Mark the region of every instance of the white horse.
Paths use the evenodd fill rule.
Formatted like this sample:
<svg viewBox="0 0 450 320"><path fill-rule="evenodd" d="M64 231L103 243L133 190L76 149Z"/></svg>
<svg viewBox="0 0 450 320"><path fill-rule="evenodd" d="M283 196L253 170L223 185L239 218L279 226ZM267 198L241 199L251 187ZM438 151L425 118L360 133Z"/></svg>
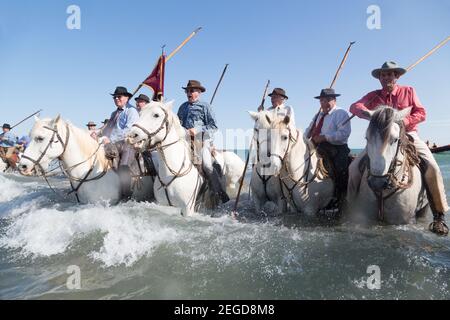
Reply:
<svg viewBox="0 0 450 320"><path fill-rule="evenodd" d="M141 114L139 120L133 127L128 135L127 141L137 149L146 150L151 149L156 151L152 155L155 159L158 175L154 185L154 194L158 203L181 208L182 215L189 216L194 214L197 197L204 180L191 160L191 149L187 139L186 132L180 123L178 118L172 111L173 102L159 102L151 101ZM238 156L231 152L222 152L216 151L215 158L221 167L226 179L227 188L234 189L238 183L244 167L244 162Z"/></svg>
<svg viewBox="0 0 450 320"><path fill-rule="evenodd" d="M410 113L410 107L399 111L387 106L381 106L377 110L366 112L371 119L366 134L367 143L365 156L359 157L357 162L349 168L350 182L357 173L361 178L359 189L355 199L348 199L351 207L348 213L352 219L361 222L372 222L378 220L388 224L410 224L416 222L416 218L424 215L428 206L425 190L418 165L419 161L413 144L406 134L402 119Z"/></svg>
<svg viewBox="0 0 450 320"><path fill-rule="evenodd" d="M250 186L253 196L253 201L257 212L260 212L266 202L272 202L277 205L279 214L283 213L287 211L287 202L282 193L281 186L281 182L279 175L275 175L270 169L270 160L267 156L268 144L268 133L270 130L270 124L267 120L266 116L271 111L253 112L249 111L250 116L255 122L253 138L253 143L256 143L256 154L257 158L252 171ZM272 112L272 116L277 114Z"/></svg>
<svg viewBox="0 0 450 320"><path fill-rule="evenodd" d="M111 168L111 163L105 156L103 145L92 138L87 131L78 128L61 119L59 115L54 119L40 119L35 116L35 123L30 133L31 141L18 165L20 173L24 175L30 175L34 173L45 175L51 161L55 159L59 159L66 175L69 179L79 202L84 203L89 203L106 200L116 204L121 198L119 175ZM137 200L149 199L152 194L153 179L149 177L143 177L138 187L134 187L132 197Z"/></svg>
<svg viewBox="0 0 450 320"><path fill-rule="evenodd" d="M319 210L324 209L334 197L334 183L332 179L328 177L321 164L321 160L317 156L313 145L304 137L303 133L294 126L289 116L285 116L284 119L275 118L271 118L270 114L265 114L266 119L269 124L271 129L269 133L268 154L270 161L270 167L274 175L279 175L281 180L282 188L282 193L287 199L291 207L297 211L305 214L310 217L315 216Z"/></svg>
<svg viewBox="0 0 450 320"><path fill-rule="evenodd" d="M0 159L0 172L6 172L6 171L8 167L7 163L2 160L4 159Z"/></svg>

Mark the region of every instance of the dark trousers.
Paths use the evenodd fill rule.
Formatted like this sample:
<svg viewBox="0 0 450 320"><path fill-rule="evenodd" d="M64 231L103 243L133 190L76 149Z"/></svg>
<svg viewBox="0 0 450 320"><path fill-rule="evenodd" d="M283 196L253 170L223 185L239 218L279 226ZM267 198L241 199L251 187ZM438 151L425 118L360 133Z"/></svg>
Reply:
<svg viewBox="0 0 450 320"><path fill-rule="evenodd" d="M328 142L321 142L317 147L317 152L323 157L325 161L325 165L328 169L331 165L331 169L333 177L336 184L336 194L339 199L343 199L346 193L348 180L348 172L349 156L350 150L347 144L341 145L334 145Z"/></svg>

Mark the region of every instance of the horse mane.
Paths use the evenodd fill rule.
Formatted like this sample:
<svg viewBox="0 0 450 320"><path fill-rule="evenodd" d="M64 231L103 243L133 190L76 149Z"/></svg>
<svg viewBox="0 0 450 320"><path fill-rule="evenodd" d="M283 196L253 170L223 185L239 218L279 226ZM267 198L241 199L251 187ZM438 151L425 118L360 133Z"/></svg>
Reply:
<svg viewBox="0 0 450 320"><path fill-rule="evenodd" d="M395 111L392 107L382 105L378 107L371 117L368 129L368 135L373 137L378 133L380 136L383 143L383 148L387 145L388 139L391 127L394 122L395 116Z"/></svg>
<svg viewBox="0 0 450 320"><path fill-rule="evenodd" d="M403 121L395 121L395 115L397 111L391 107L382 105L378 107L371 117L367 133L371 136L373 136L378 133L382 139L383 145L383 149L387 144L390 131L392 124L397 123L400 127L400 135L399 139L400 147L410 165L415 165L419 164L420 160L413 142L405 132L405 127Z"/></svg>
<svg viewBox="0 0 450 320"><path fill-rule="evenodd" d="M99 149L99 143L94 139L90 135L88 131L77 127L70 122L65 120L61 118L58 122L62 124L61 128L62 126L66 131L66 124L71 133L71 135L75 141L79 148L82 154L82 159L86 159L91 158L98 148L97 160L101 163L104 168L108 166L108 161L105 157L102 148ZM60 128L58 126L58 131Z"/></svg>

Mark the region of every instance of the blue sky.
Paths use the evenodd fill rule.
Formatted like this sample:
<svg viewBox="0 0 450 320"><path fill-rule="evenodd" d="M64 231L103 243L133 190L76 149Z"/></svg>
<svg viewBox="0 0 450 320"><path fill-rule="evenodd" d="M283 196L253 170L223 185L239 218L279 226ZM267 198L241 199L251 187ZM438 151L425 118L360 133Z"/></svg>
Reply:
<svg viewBox="0 0 450 320"><path fill-rule="evenodd" d="M369 91L380 88L378 81L370 76L370 71L389 59L407 67L450 34L450 2L443 0L357 1L353 0L343 1L242 1L105 1L101 0L79 1L0 1L0 97L1 121L13 124L40 108L44 109L42 116L54 116L59 113L80 127L93 120L99 123L115 109L110 94L118 84L125 86L131 91L149 74L159 56L161 45L166 44L167 52L171 51L198 26L204 27L166 66L166 99L175 99L175 109L186 99L181 87L190 79L198 79L207 87L204 99L208 102L224 66L228 62L229 67L214 103L213 108L221 128L249 128L253 125L245 110L257 109L265 83L270 78L272 86L285 88L289 97L288 103L295 108L297 125L305 129L318 109L318 101L313 98L324 87L328 86L350 41L356 41L335 88L342 95L338 100L338 105L347 110L352 103ZM450 144L450 105L446 97L450 89L450 42L399 80L399 83L414 86L428 113L427 121L419 126L420 137L442 144ZM364 147L364 132L367 124L365 120L353 119L350 147ZM66 29L67 7L74 4L81 8L81 30ZM381 10L381 30L369 30L365 24L369 16L366 11L369 5L378 5ZM29 131L34 121L30 120L18 127L16 133L20 135ZM149 90L143 88L142 93L150 94Z"/></svg>

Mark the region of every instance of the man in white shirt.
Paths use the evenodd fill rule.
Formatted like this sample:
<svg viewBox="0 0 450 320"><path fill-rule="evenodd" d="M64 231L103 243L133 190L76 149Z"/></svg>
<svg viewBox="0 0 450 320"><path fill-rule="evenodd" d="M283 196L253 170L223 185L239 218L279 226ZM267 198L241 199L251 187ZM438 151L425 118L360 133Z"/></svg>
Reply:
<svg viewBox="0 0 450 320"><path fill-rule="evenodd" d="M326 88L321 91L320 96L314 97L320 100L321 110L315 117L307 129L305 135L310 138L317 148L317 152L323 157L328 160L333 167L334 174L334 178L336 185L336 195L340 204L345 198L345 194L347 189L348 177L348 156L350 152L347 142L351 132L351 128L350 121L345 122L349 117L348 112L336 106L336 98L341 94L336 94L334 89Z"/></svg>
<svg viewBox="0 0 450 320"><path fill-rule="evenodd" d="M293 109L291 106L285 105L285 102L288 98L284 89L280 88L274 88L272 92L267 96L271 97L271 100L272 106L267 109L268 111L272 111L276 113L277 116L284 117L287 115L290 116L291 122L295 127L295 117ZM262 111L262 106L258 107L258 111Z"/></svg>

